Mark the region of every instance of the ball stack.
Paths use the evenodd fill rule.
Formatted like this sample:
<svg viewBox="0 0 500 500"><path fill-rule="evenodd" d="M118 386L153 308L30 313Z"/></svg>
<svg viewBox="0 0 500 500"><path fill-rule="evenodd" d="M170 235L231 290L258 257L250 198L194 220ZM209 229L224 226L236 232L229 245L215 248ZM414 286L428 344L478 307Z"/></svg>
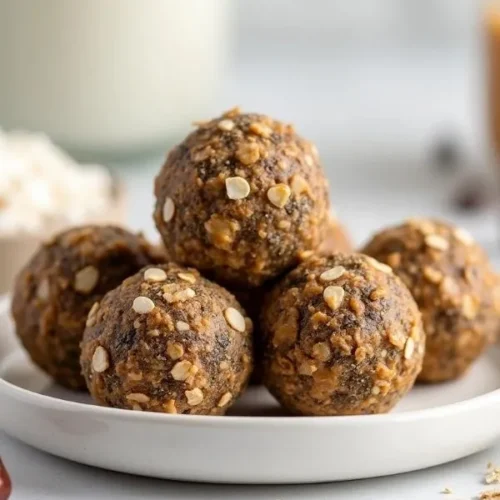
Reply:
<svg viewBox="0 0 500 500"><path fill-rule="evenodd" d="M62 384L76 389L84 383L99 404L138 411L222 416L245 390L253 368L276 399L292 414L325 416L387 413L411 388L418 376L427 383L460 377L491 342L499 324L500 303L496 277L484 253L463 230L441 222L421 219L379 232L360 253L353 253L345 231L332 214L327 183L315 145L297 135L293 127L260 114L243 114L236 108L213 120L196 124L196 129L170 152L156 179L154 219L165 248L159 252L138 237L118 228L75 228L42 247L18 278L13 303L17 332L35 362Z"/></svg>

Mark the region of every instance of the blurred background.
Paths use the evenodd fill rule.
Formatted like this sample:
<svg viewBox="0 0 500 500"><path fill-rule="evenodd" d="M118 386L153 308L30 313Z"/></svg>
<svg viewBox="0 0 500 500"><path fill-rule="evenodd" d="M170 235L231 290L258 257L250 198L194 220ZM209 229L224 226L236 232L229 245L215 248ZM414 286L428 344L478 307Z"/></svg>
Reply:
<svg viewBox="0 0 500 500"><path fill-rule="evenodd" d="M359 3L342 0L254 0L248 3L225 0L45 0L0 0L0 128L42 131L78 159L108 165L126 186L126 223L154 237L152 183L167 150L191 130L191 121L210 118L235 105L294 123L299 133L316 143L329 177L334 208L359 244L376 228L412 215L432 215L452 220L468 228L494 257L497 250L496 164L492 146L491 109L496 109L495 84L500 85L491 70L500 51L495 51L495 3L472 0L365 0Z"/></svg>

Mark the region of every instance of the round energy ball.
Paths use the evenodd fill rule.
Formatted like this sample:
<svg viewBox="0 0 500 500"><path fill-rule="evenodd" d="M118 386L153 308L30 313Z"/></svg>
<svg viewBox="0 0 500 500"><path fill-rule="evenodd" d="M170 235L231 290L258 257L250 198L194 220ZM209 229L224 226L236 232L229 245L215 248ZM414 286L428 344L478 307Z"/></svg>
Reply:
<svg viewBox="0 0 500 500"><path fill-rule="evenodd" d="M264 332L264 383L283 406L293 413L303 415L349 415L383 413L391 409L411 388L422 366L425 338L418 309L409 291L388 267L369 257L359 254L346 255L338 253L328 257L313 257L288 274L273 290L264 305L261 324Z"/></svg>
<svg viewBox="0 0 500 500"><path fill-rule="evenodd" d="M298 264L302 252L316 251L322 239L322 232L329 210L328 187L315 146L297 135L292 127L259 114L241 114L237 108L218 118L202 124L179 145L171 151L155 183L156 204L154 218L169 254L174 261L195 267L224 285L258 287L268 280L276 277Z"/></svg>
<svg viewBox="0 0 500 500"><path fill-rule="evenodd" d="M234 297L228 291L204 278L194 269L180 267L174 263L162 266L146 268L126 280L116 289L108 293L89 315L82 343L81 366L91 395L101 405L137 410L172 413L221 415L225 413L247 385L252 368L252 323Z"/></svg>
<svg viewBox="0 0 500 500"><path fill-rule="evenodd" d="M419 380L426 382L437 382L455 379L465 373L473 362L494 339L499 317L500 305L496 279L486 255L465 230L443 222L426 219L412 219L400 225L385 229L375 235L362 251L391 266L395 272L409 288L420 309L427 338L426 352Z"/></svg>
<svg viewBox="0 0 500 500"><path fill-rule="evenodd" d="M13 291L12 310L18 336L34 362L63 386L74 389L84 389L85 385L79 362L81 341L87 316L93 304L100 300L104 294L118 285L126 278L151 262L156 262L162 258L142 237L115 226L82 226L63 232L41 246L17 277Z"/></svg>
<svg viewBox="0 0 500 500"><path fill-rule="evenodd" d="M326 224L326 229L321 243L316 253L320 255L327 256L335 252L350 253L354 250L349 236L346 230L336 217L330 216Z"/></svg>

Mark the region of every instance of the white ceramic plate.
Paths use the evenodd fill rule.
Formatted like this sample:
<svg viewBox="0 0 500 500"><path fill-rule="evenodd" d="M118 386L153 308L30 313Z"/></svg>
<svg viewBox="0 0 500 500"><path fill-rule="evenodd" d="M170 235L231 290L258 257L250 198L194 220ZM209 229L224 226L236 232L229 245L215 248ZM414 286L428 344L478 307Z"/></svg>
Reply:
<svg viewBox="0 0 500 500"><path fill-rule="evenodd" d="M0 366L0 424L8 434L44 451L82 463L118 471L179 480L238 483L301 483L366 478L415 470L454 460L486 448L500 436L500 349L496 347L480 360L464 380L439 386L420 386L414 389L391 414L353 417L288 417L283 415L277 404L263 388L250 388L227 417L181 416L129 411L94 406L88 396L68 391L56 386L42 373L34 367L20 348L5 340L12 335L12 326L4 306L0 305L0 338L5 350Z"/></svg>

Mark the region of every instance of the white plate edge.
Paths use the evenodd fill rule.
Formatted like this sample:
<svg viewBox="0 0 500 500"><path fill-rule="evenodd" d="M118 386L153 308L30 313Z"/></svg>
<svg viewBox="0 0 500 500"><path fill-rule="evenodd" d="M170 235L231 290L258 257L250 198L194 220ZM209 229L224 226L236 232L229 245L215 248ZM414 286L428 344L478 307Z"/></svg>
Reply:
<svg viewBox="0 0 500 500"><path fill-rule="evenodd" d="M178 415L149 412L136 412L124 409L98 406L60 399L28 390L10 383L0 377L0 396L4 391L8 396L23 400L26 403L48 408L54 408L69 412L89 413L94 416L99 415L104 418L113 416L133 420L165 423L167 418L172 424L189 425L211 424L216 426L237 425L267 426L273 424L291 426L309 426L313 420L318 425L330 425L334 422L347 427L368 424L395 424L416 419L430 419L436 417L437 412L443 417L458 413L465 409L471 410L487 406L495 402L500 403L500 388L490 392L461 401L431 408L395 413L368 415L344 416L305 416L301 417L285 416L265 416L261 417L245 416ZM10 295L0 295L0 315L7 314ZM0 360L0 364L7 363L10 358L19 355L20 348L13 350Z"/></svg>

